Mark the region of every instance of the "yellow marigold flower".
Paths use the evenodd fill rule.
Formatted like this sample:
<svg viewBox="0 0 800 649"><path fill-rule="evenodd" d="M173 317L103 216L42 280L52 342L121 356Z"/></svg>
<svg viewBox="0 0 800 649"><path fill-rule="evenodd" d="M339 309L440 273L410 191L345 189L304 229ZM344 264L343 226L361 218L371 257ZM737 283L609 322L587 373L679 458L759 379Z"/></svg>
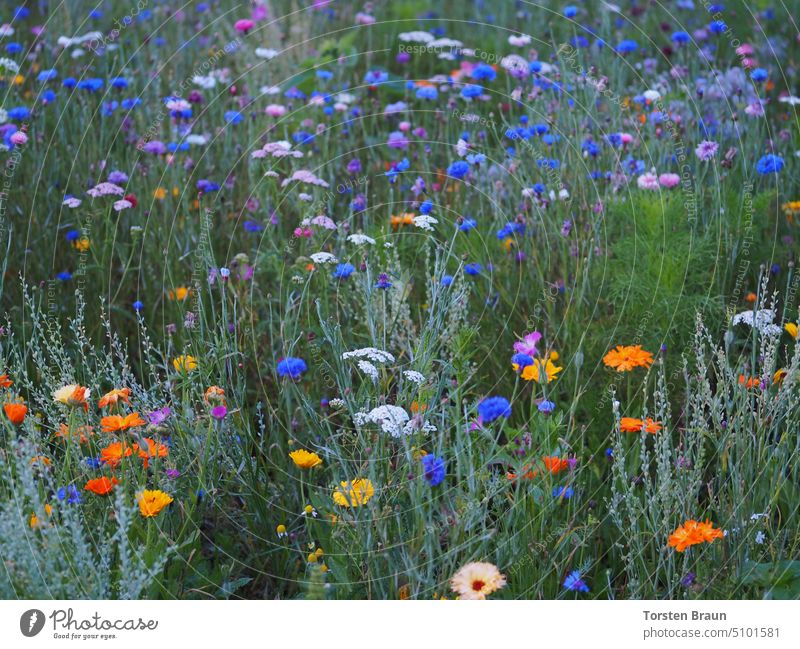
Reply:
<svg viewBox="0 0 800 649"><path fill-rule="evenodd" d="M641 345L625 346L620 345L610 351L604 356L603 361L605 365L620 372L630 371L637 367L650 367L653 362L652 354L641 348Z"/></svg>
<svg viewBox="0 0 800 649"><path fill-rule="evenodd" d="M534 360L533 364L524 367L521 376L524 380L529 381L533 380L539 383L549 383L556 378L558 374L563 368L554 364L550 357L546 362L538 359ZM512 364L514 371L520 370L517 363Z"/></svg>
<svg viewBox="0 0 800 649"><path fill-rule="evenodd" d="M182 355L173 359L173 365L176 371L181 372L189 372L197 368L197 364L196 360L193 356L189 355Z"/></svg>
<svg viewBox="0 0 800 649"><path fill-rule="evenodd" d="M35 513L32 513L30 520L30 527L33 529L40 527L44 524L44 521L40 520ZM45 504L44 509L48 517L52 514L52 508L50 504Z"/></svg>
<svg viewBox="0 0 800 649"><path fill-rule="evenodd" d="M90 239L87 237L82 237L72 242L72 245L77 251L82 252L89 250L90 246Z"/></svg>
<svg viewBox="0 0 800 649"><path fill-rule="evenodd" d="M158 515L164 507L173 502L173 498L161 490L145 490L138 495L138 500L140 512L143 517L153 517Z"/></svg>
<svg viewBox="0 0 800 649"><path fill-rule="evenodd" d="M375 492L372 482L368 479L359 478L349 482L343 480L333 493L333 499L336 504L345 507L357 507L367 503L373 497Z"/></svg>
<svg viewBox="0 0 800 649"><path fill-rule="evenodd" d="M307 562L310 563L316 563L318 559L317 555L314 553L310 553L307 558Z"/></svg>
<svg viewBox="0 0 800 649"><path fill-rule="evenodd" d="M466 600L484 600L490 594L506 585L506 579L494 564L483 562L473 562L467 564L457 571L450 581L451 589L459 595L459 599Z"/></svg>
<svg viewBox="0 0 800 649"><path fill-rule="evenodd" d="M798 325L794 323L786 323L784 326L785 331L793 338L796 339L798 338Z"/></svg>
<svg viewBox="0 0 800 649"><path fill-rule="evenodd" d="M301 449L291 452L289 456L295 464L297 466L302 469L309 469L322 464L322 459L315 453Z"/></svg>

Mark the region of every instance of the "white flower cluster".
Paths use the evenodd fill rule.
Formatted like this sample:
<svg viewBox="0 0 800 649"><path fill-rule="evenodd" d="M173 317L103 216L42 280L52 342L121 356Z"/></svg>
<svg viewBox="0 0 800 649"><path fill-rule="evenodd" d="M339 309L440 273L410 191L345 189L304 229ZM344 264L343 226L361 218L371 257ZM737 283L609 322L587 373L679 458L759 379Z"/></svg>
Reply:
<svg viewBox="0 0 800 649"><path fill-rule="evenodd" d="M368 347L342 353L342 359L345 360L353 358L364 358L368 359L374 363L380 364L393 363L395 362L395 358L391 353L372 347Z"/></svg>
<svg viewBox="0 0 800 649"><path fill-rule="evenodd" d="M403 435L409 435L413 433L413 427L409 425L409 415L404 409L398 406L388 405L383 405L372 409L369 413L362 412L358 412L353 415L353 421L358 426L363 426L369 423L373 423L379 425L382 431L388 433L393 437L399 437Z"/></svg>
<svg viewBox="0 0 800 649"><path fill-rule="evenodd" d="M421 229L428 231L433 231L434 229L432 226L438 223L436 219L429 215L420 215L413 218L413 224Z"/></svg>
<svg viewBox="0 0 800 649"><path fill-rule="evenodd" d="M357 364L361 371L372 379L374 383L377 383L379 378L379 374L378 370L375 365L365 360L359 360Z"/></svg>
<svg viewBox="0 0 800 649"><path fill-rule="evenodd" d="M352 234L347 237L348 241L357 245L361 245L366 244L373 245L376 243L375 239L368 236L360 233L355 233L357 234Z"/></svg>
<svg viewBox="0 0 800 649"><path fill-rule="evenodd" d="M318 252L310 255L310 257L314 263L319 264L330 264L337 263L338 259L332 254L327 252Z"/></svg>
<svg viewBox="0 0 800 649"><path fill-rule="evenodd" d="M731 321L734 326L738 324L746 324L765 335L780 335L782 330L780 326L773 324L775 317L775 312L771 309L763 309L756 311L746 311L736 314Z"/></svg>
<svg viewBox="0 0 800 649"><path fill-rule="evenodd" d="M418 385L424 383L425 379L424 375L416 371L412 370L405 370L403 373L406 379Z"/></svg>

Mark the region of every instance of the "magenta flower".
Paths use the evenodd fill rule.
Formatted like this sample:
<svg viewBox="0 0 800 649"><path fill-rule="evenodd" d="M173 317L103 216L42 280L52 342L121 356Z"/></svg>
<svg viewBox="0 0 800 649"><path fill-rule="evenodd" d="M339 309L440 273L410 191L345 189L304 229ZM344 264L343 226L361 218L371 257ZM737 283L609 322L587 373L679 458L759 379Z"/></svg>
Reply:
<svg viewBox="0 0 800 649"><path fill-rule="evenodd" d="M534 357L537 353L537 345L543 335L537 331L533 331L533 332L526 334L521 341L518 341L513 344L513 348L515 352Z"/></svg>
<svg viewBox="0 0 800 649"><path fill-rule="evenodd" d="M253 20L247 19L242 19L235 22L234 26L236 30L246 34L253 28L255 24Z"/></svg>
<svg viewBox="0 0 800 649"><path fill-rule="evenodd" d="M218 405L212 409L212 415L215 419L222 420L227 414L227 409L225 405Z"/></svg>

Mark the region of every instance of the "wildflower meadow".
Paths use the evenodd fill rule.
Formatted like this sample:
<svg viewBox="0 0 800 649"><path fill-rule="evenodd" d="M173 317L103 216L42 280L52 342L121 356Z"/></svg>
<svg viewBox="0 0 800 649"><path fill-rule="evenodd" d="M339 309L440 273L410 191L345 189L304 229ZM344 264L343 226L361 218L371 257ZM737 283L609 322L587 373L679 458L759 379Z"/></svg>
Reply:
<svg viewBox="0 0 800 649"><path fill-rule="evenodd" d="M705 1L327 0L16 0L0 7L0 599L779 600L800 598L800 229L800 7L796 0Z"/></svg>

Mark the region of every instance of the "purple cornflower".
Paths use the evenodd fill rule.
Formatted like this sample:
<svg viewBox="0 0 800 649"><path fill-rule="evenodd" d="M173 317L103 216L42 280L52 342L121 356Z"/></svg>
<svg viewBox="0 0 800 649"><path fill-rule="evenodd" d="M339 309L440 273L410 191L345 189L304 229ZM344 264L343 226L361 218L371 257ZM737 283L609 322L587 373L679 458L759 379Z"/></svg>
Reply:
<svg viewBox="0 0 800 649"><path fill-rule="evenodd" d="M714 158L718 150L719 146L715 141L704 140L696 147L695 152L698 158L702 161L707 162Z"/></svg>
<svg viewBox="0 0 800 649"><path fill-rule="evenodd" d="M153 411L147 414L147 417L150 423L151 424L156 426L161 424L168 418L171 413L170 407L166 406L158 410Z"/></svg>

